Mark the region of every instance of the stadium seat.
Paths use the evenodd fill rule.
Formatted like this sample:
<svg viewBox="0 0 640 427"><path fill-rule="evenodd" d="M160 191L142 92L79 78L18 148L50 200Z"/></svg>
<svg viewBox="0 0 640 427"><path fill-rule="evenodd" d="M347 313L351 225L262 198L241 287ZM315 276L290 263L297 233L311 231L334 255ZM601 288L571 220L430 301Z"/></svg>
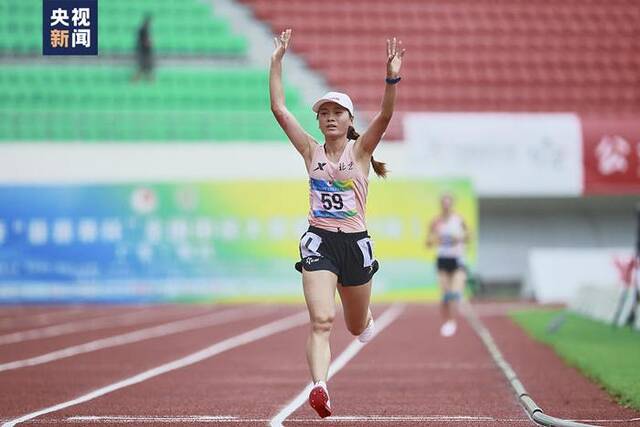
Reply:
<svg viewBox="0 0 640 427"><path fill-rule="evenodd" d="M161 68L154 83L130 83L132 71L125 67L97 67L7 65L0 68L0 123L0 141L146 141L150 140L173 141L285 141L284 135L273 118L269 106L266 70L253 70L244 68L211 70L180 68ZM286 87L285 91L289 107L309 131L317 134L315 117L292 88Z"/></svg>
<svg viewBox="0 0 640 427"><path fill-rule="evenodd" d="M640 80L640 54L637 41L640 4L631 0L605 0L553 2L545 0L524 1L498 0L455 1L407 0L400 3L381 0L354 0L347 3L335 0L240 0L252 8L256 17L266 21L276 33L287 26L295 29L292 49L300 53L310 66L326 76L331 86L351 94L359 108L373 111L378 108L382 91L381 83L384 70L384 39L395 35L402 39L408 51L402 85L397 105L398 109L426 111L513 111L640 112L640 93L634 89ZM334 61L327 61L326 52L341 52Z"/></svg>

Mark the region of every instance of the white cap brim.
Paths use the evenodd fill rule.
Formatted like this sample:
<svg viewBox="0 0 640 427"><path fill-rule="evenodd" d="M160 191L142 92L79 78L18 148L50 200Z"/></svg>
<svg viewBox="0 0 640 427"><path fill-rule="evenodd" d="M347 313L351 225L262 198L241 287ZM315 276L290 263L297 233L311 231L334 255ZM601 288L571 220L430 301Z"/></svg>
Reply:
<svg viewBox="0 0 640 427"><path fill-rule="evenodd" d="M329 92L322 97L313 104L312 109L317 114L322 105L326 103L331 102L339 105L348 110L351 116L354 116L353 106L348 96L344 94L340 93L333 92Z"/></svg>

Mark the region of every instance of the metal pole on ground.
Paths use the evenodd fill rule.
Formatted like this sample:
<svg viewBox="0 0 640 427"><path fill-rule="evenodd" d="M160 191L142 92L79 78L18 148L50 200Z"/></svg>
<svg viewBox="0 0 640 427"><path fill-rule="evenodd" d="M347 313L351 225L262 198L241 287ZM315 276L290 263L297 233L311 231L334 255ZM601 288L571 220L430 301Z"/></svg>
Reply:
<svg viewBox="0 0 640 427"><path fill-rule="evenodd" d="M505 359L489 331L476 314L470 304L465 304L462 313L485 346L495 363L502 372L518 397L520 403L532 420L543 426L552 427L595 427L594 425L558 418L544 413L544 412L531 397L520 380L518 378L516 373Z"/></svg>

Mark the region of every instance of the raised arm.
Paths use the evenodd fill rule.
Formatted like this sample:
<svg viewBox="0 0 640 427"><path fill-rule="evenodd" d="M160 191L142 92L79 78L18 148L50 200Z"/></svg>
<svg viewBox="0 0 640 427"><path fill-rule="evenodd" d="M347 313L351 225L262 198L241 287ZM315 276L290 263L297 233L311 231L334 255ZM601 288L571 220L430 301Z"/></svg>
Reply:
<svg viewBox="0 0 640 427"><path fill-rule="evenodd" d="M396 85L393 81L399 79L399 75L403 57L405 50L402 46L402 42L394 38L387 41L387 67L385 88L380 111L376 115L365 132L361 136L356 147L358 157L362 158L366 156L370 157L378 144L388 125L392 117L395 105L396 93Z"/></svg>
<svg viewBox="0 0 640 427"><path fill-rule="evenodd" d="M438 237L436 228L438 220L434 219L430 223L427 235L426 242L426 247L431 248L437 244L438 244Z"/></svg>
<svg viewBox="0 0 640 427"><path fill-rule="evenodd" d="M274 37L275 49L272 55L271 60L269 79L269 88L271 109L277 121L296 149L301 154L305 161L307 168L311 161L312 147L315 142L311 136L302 127L290 111L286 107L282 79L282 59L285 53L291 38L291 29L287 29L281 33L279 37Z"/></svg>
<svg viewBox="0 0 640 427"><path fill-rule="evenodd" d="M469 244L472 238L471 232L470 231L464 219L462 219L462 223L461 223L463 230L463 235L461 239L462 243L466 244L467 245Z"/></svg>

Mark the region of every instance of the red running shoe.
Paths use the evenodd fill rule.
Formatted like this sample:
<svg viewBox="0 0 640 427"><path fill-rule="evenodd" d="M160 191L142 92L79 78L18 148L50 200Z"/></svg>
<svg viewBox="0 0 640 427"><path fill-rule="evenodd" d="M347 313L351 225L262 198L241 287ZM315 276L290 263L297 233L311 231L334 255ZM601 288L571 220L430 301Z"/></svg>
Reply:
<svg viewBox="0 0 640 427"><path fill-rule="evenodd" d="M309 403L312 408L316 411L321 418L326 418L332 414L330 406L330 402L328 392L325 388L320 385L316 385L311 391L309 397Z"/></svg>

